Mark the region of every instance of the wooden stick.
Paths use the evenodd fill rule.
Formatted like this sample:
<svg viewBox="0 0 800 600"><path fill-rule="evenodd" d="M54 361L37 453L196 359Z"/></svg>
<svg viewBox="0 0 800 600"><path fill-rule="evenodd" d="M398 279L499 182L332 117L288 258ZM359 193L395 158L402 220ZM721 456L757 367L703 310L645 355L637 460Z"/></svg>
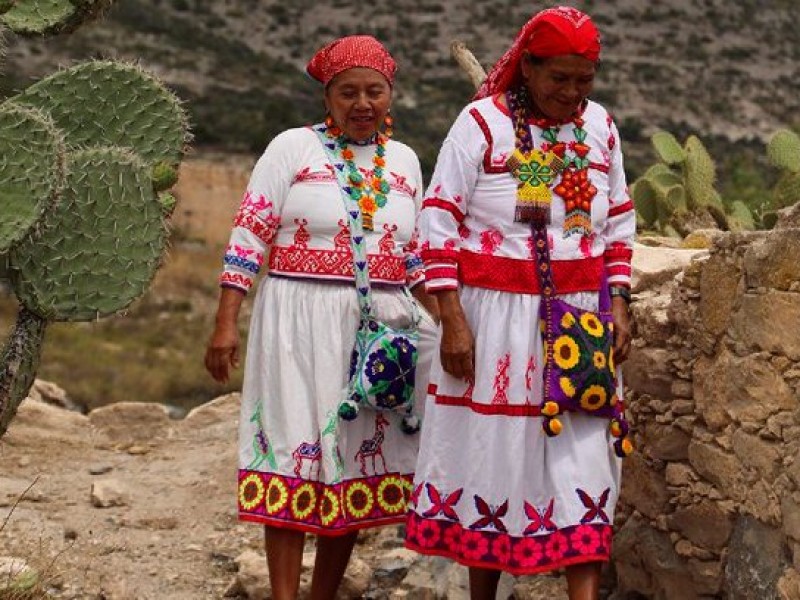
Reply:
<svg viewBox="0 0 800 600"><path fill-rule="evenodd" d="M450 47L452 56L467 75L477 90L485 79L486 75L485 71L473 54L467 47L465 43L459 40L454 40Z"/></svg>

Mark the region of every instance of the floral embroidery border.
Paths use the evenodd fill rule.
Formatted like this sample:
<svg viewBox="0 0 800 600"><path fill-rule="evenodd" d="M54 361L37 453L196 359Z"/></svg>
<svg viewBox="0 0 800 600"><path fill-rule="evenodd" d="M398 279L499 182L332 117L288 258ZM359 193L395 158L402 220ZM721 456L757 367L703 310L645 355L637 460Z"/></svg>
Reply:
<svg viewBox="0 0 800 600"><path fill-rule="evenodd" d="M533 536L513 536L505 533L472 530L447 520L425 518L411 511L408 519L405 546L423 554L443 556L468 566L502 570L517 575L535 574L555 570L577 563L610 560L611 552L612 528L606 524L585 524L563 528L554 532Z"/></svg>
<svg viewBox="0 0 800 600"><path fill-rule="evenodd" d="M335 278L352 280L354 276L352 255L350 251L343 252L339 251L316 249L306 249L277 246L273 246L269 258L269 268L271 273L291 275L298 275L329 276ZM397 284L405 284L407 280L405 257L401 256L379 255L368 255L370 281Z"/></svg>
<svg viewBox="0 0 800 600"><path fill-rule="evenodd" d="M346 480L336 484L328 484L279 474L240 469L237 499L239 519L281 527L288 527L310 532L344 532L371 526L403 522L406 517L406 509L411 493L413 474L391 473L363 478Z"/></svg>

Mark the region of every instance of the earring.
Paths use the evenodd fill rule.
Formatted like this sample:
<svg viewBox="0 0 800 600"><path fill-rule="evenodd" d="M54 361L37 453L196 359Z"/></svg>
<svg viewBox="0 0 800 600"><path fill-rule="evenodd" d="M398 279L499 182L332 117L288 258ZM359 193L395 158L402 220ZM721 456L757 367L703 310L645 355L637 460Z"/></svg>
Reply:
<svg viewBox="0 0 800 600"><path fill-rule="evenodd" d="M324 122L325 126L327 130L327 134L335 138L340 136L342 134L342 130L337 126L332 116L327 112Z"/></svg>
<svg viewBox="0 0 800 600"><path fill-rule="evenodd" d="M329 129L333 127L334 127L334 121L330 113L327 113L324 121L325 127Z"/></svg>
<svg viewBox="0 0 800 600"><path fill-rule="evenodd" d="M388 139L392 137L393 133L394 119L388 111L384 119L384 124L385 128L384 133Z"/></svg>

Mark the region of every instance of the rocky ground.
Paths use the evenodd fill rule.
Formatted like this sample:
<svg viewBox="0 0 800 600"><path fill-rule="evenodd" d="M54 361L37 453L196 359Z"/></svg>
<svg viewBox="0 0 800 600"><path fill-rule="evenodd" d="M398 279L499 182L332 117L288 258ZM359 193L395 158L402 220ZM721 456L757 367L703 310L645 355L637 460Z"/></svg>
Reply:
<svg viewBox="0 0 800 600"><path fill-rule="evenodd" d="M94 600L193 600L223 598L269 598L260 527L237 522L235 510L235 447L238 395L231 394L200 407L181 420L173 420L162 405L130 403L112 404L83 415L35 398L24 401L8 433L0 441L0 599L22 600L45 597ZM346 598L466 598L466 571L446 561L422 558L402 548L400 528L394 527L363 534L339 597ZM563 578L549 576L516 580L503 579L501 598L566 598ZM303 592L307 590L314 549L310 539L304 561ZM37 383L45 397L64 397L57 388ZM7 589L12 581L34 590L13 595Z"/></svg>

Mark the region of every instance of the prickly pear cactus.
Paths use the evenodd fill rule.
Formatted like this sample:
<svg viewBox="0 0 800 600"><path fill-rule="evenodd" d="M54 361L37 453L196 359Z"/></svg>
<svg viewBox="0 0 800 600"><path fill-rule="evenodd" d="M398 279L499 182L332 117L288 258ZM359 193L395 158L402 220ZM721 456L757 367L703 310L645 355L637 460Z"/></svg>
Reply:
<svg viewBox="0 0 800 600"><path fill-rule="evenodd" d="M767 153L770 163L783 171L772 191L768 205L765 210L764 219L766 225L773 225L777 219L777 211L800 202L800 136L793 131L786 129L782 129L774 133L767 145Z"/></svg>
<svg viewBox="0 0 800 600"><path fill-rule="evenodd" d="M13 2L6 0L0 0L0 21L17 34L30 36L37 35L48 35L72 32L85 22L95 19L111 4L111 0L17 0ZM4 11L3 4L7 5Z"/></svg>
<svg viewBox="0 0 800 600"><path fill-rule="evenodd" d="M682 146L671 133L661 131L654 134L650 140L661 162L654 165L641 177L632 184L631 191L639 218L638 224L640 231L651 231L670 236L684 236L695 229L703 227L716 227L726 230L752 229L756 225L748 207L742 203L735 203L728 208L715 188L716 168L713 160L699 138L690 135Z"/></svg>
<svg viewBox="0 0 800 600"><path fill-rule="evenodd" d="M168 239L167 221L177 201L168 191L176 183L179 164L189 139L187 120L179 101L161 83L138 67L109 61L92 61L53 74L0 105L0 225L0 253L8 257L13 288L22 306L16 324L5 347L0 372L0 437L4 434L20 403L27 395L36 375L47 323L54 321L92 320L121 311L144 293L161 261ZM4 25L16 33L31 35L62 33L93 17L110 3L106 0L16 0L0 0L0 35Z"/></svg>

